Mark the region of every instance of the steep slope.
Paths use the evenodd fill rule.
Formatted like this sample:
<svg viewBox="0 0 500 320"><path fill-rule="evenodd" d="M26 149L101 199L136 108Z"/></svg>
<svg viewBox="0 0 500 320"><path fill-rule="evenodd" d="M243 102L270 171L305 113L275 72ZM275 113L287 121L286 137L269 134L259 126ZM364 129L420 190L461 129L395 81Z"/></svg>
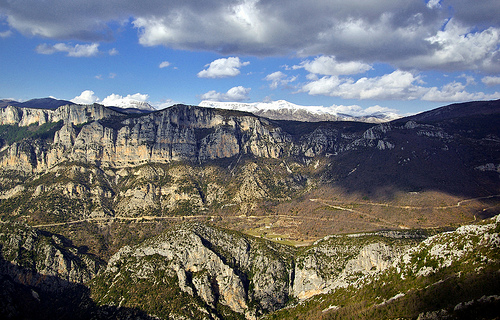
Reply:
<svg viewBox="0 0 500 320"><path fill-rule="evenodd" d="M465 225L454 231L427 237L425 233L413 231L384 232L329 236L307 247L295 248L204 224L183 223L134 246L125 246L110 258L105 269L99 260L73 245L65 238L20 224L1 223L0 228L1 259L0 268L0 313L1 317L48 319L52 317L83 319L151 319L255 319L261 316L265 319L328 319L447 318L451 319L494 318L499 304L500 218L496 217L474 225Z"/></svg>
<svg viewBox="0 0 500 320"><path fill-rule="evenodd" d="M303 299L360 281L367 276L376 274L384 270L416 240L408 240L407 237L421 239L419 235L410 233L372 234L328 238L298 252L294 248L233 232L200 224L183 224L134 247L125 246L111 258L105 272L101 273L91 284L94 299L100 304L120 305L137 308L164 318L176 316L201 319L226 318L244 316L248 319L253 319L263 314L283 308L289 302L295 299ZM169 301L168 306L156 300L164 301ZM127 294L122 293L133 285Z"/></svg>
<svg viewBox="0 0 500 320"><path fill-rule="evenodd" d="M79 248L73 246L69 240L58 235L38 230L25 225L16 223L12 224L0 222L0 298L0 316L9 319L21 319L25 318L42 319L48 319L52 317L67 317L84 318L88 315L83 306L90 301L87 288L83 285L94 277L103 265L103 261Z"/></svg>
<svg viewBox="0 0 500 320"><path fill-rule="evenodd" d="M393 262L391 266L381 272L363 279L344 288L338 288L327 294L316 296L308 300L273 313L263 319L390 319L394 318L417 319L497 319L500 302L500 276L498 272L500 265L500 218L498 216L479 225L468 225L460 227L456 231L439 234L431 237L410 249Z"/></svg>
<svg viewBox="0 0 500 320"><path fill-rule="evenodd" d="M413 232L386 232L327 237L311 246L299 250L220 229L198 224L181 225L134 247L125 247L111 258L106 269L91 284L93 297L99 305L117 305L138 308L162 318L183 317L205 319L243 317L250 319L271 312L270 319L279 319L357 318L415 317L434 312L464 316L480 306L485 306L482 314L487 314L498 305L499 281L500 250L499 218L478 225L464 226L453 232L443 233L422 240L425 235ZM450 294L456 284L463 288ZM170 301L166 305L158 301Z"/></svg>

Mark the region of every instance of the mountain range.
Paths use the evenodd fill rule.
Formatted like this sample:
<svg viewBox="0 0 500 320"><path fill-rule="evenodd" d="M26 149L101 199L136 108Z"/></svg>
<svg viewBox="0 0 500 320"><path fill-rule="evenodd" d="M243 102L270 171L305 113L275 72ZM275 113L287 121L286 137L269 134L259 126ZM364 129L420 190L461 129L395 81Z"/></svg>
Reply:
<svg viewBox="0 0 500 320"><path fill-rule="evenodd" d="M65 105L72 105L76 104L70 101L57 99L53 98L39 98L35 99L31 99L27 101L21 102L9 99L4 99L0 100L0 109L9 106L14 106L22 108L37 109L48 109L53 110ZM121 101L117 105L109 106L108 107L114 110L119 112L130 113L144 113L156 111L149 103L141 101L131 100Z"/></svg>
<svg viewBox="0 0 500 320"><path fill-rule="evenodd" d="M499 230L497 215L500 211L500 100L454 104L408 117L377 123L353 121L304 121L273 119L239 110L182 105L148 113L128 113L98 104L87 105L65 104L55 108L31 108L10 104L0 109L0 297L0 314L9 318L51 318L50 309L62 317L72 314L74 318L253 319L336 319L437 318L464 319L475 313L488 320L499 303Z"/></svg>
<svg viewBox="0 0 500 320"><path fill-rule="evenodd" d="M313 122L324 121L356 121L372 123L382 123L400 118L401 116L392 111L382 112L378 111L370 114L360 115L356 115L336 112L333 107L313 106L307 106L297 105L284 100L277 100L279 101L254 103L226 102L202 101L198 106L216 108L220 109L235 110L253 113L253 114L275 120L285 120Z"/></svg>

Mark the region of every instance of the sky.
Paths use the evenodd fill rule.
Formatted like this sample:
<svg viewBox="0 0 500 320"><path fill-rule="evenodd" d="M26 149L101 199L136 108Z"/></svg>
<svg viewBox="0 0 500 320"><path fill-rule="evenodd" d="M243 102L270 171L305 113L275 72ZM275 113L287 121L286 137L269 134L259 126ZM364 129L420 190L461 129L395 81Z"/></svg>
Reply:
<svg viewBox="0 0 500 320"><path fill-rule="evenodd" d="M456 102L500 99L500 3L496 0L314 0L143 0L0 0L0 99L28 100L33 98L52 97L80 103L101 103L108 105L129 99L147 102L159 109L178 103L197 105L201 100L251 102L264 102L284 100L301 105L333 107L339 110L392 110L404 115L415 113Z"/></svg>

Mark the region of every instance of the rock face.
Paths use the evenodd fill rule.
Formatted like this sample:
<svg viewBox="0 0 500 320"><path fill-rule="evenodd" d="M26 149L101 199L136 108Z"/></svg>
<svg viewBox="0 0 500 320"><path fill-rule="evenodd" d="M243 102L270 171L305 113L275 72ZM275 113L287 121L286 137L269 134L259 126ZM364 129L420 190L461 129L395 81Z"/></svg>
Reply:
<svg viewBox="0 0 500 320"><path fill-rule="evenodd" d="M1 259L0 274L12 277L15 281L24 285L33 286L45 291L57 291L69 286L71 283L82 284L87 282L94 277L103 265L102 261L91 255L80 253L78 249L70 245L67 239L57 235L45 233L22 224L0 223L0 241Z"/></svg>
<svg viewBox="0 0 500 320"><path fill-rule="evenodd" d="M135 247L124 247L110 259L105 272L100 274L95 282L106 287L109 282L118 283L124 268L131 272L126 275L134 281L153 278L155 269L165 270L167 277L176 277L178 289L192 297L197 296L204 302L209 313L215 313L218 305L226 306L233 312L246 315L251 320L258 315L282 308L290 297L293 273L293 261L291 248L230 232L198 224L178 226L172 230ZM116 298L114 289L105 290L101 288L96 296L99 303L112 303ZM150 290L161 290L154 287ZM124 306L130 301L124 301Z"/></svg>
<svg viewBox="0 0 500 320"><path fill-rule="evenodd" d="M394 241L393 235L380 233L382 234L339 236L330 236L316 242L309 248L297 256L293 292L294 296L300 299L306 299L321 293L327 293L334 289L351 285L359 285L359 281L366 277L371 276L387 269L397 260L399 256L418 240L418 236L412 239ZM404 233L398 233L397 235L404 238Z"/></svg>
<svg viewBox="0 0 500 320"><path fill-rule="evenodd" d="M148 315L168 319L215 319L238 318L254 319L286 308L293 315L294 310L329 298L328 293L339 288L345 288L344 294L358 290L367 292L372 284L381 295L375 298L377 308L393 303L415 292L422 292L446 282L432 277L440 273L459 279L484 272L492 272L493 279L498 279L499 217L477 225L463 226L452 232L442 233L425 239L416 231L370 233L327 237L306 248L295 248L198 223L187 223L179 225L138 245L124 247L111 257L104 269L100 260L80 252L61 236L40 231L20 224L2 223L0 227L0 242L2 259L0 263L0 295L6 299L19 298L36 306L41 300L59 299L58 294L71 292L68 302L80 301L78 318L115 317L149 319ZM454 312L466 312L473 304L497 303L496 291L485 292L489 297L482 298L468 295L452 305ZM408 282L409 291L380 290L386 286L386 281ZM74 295L83 290L83 286L66 291L72 284L89 285L91 297ZM8 302L1 301L0 315L13 314ZM323 293L322 299L301 301ZM418 306L426 314L435 310ZM342 307L334 306L323 310L338 310ZM438 282L429 285L427 278ZM440 305L432 303L432 309Z"/></svg>
<svg viewBox="0 0 500 320"><path fill-rule="evenodd" d="M0 108L0 124L5 125L10 125L27 126L35 124L41 125L50 122L57 122L62 120L66 123L71 123L75 125L106 118L114 116L120 116L120 114L99 104L92 105L67 105L59 107L55 110L43 109L38 109L24 108L12 106L8 106L4 108Z"/></svg>
<svg viewBox="0 0 500 320"><path fill-rule="evenodd" d="M188 224L180 225L135 247L126 246L111 258L106 269L98 275L91 285L94 299L100 304L132 307L141 297L141 292L123 297L120 293L126 288L132 286L147 287L150 294L163 297L166 284L176 290L175 297L184 295L190 303L182 304L183 308L171 307L168 311L169 317L194 317L187 310L203 310L204 315L195 317L209 319L239 314L251 319L279 310L295 299L299 301L297 308L304 308L303 301L319 294L326 294L340 288L350 291L364 290L374 283L380 289L389 278L404 281L408 278L413 289L424 290L429 287L418 289L419 281L439 272L461 272L476 272L483 269L494 268L498 263L497 257L500 240L498 233L499 217L480 225L459 227L456 231L440 234L427 238L416 231L384 232L327 237L308 247L298 249L201 224ZM405 297L405 293L398 293L384 299L377 297L379 307ZM222 307L227 307L226 313L221 314ZM172 304L176 304L178 299L170 296L173 300Z"/></svg>
<svg viewBox="0 0 500 320"><path fill-rule="evenodd" d="M124 285L124 276L132 282L151 281L157 268L164 270L168 277L175 277L177 281L176 285L180 291L192 297L198 297L204 302L208 312L215 313L218 305L226 306L235 313L244 314L248 319L283 308L291 298L305 299L321 293L326 293L338 287L344 287L381 272L391 266L394 262L411 243L407 240L395 241L382 236L362 235L355 238L346 236L325 239L299 253L293 248L200 224L184 224L135 247L124 247L110 259L106 271L100 274L95 282L96 299L101 303L110 304L117 303L116 289L112 285ZM151 290L159 290L155 284ZM123 274L124 269L128 270L127 275ZM160 283L158 279L153 282Z"/></svg>
<svg viewBox="0 0 500 320"><path fill-rule="evenodd" d="M62 106L55 110L48 110L7 107L0 110L0 123L11 124L3 127L0 137L3 147L0 153L0 200L17 201L21 206L2 208L8 201L0 202L0 210L9 214L38 211L57 213L60 219L112 216L191 214L222 210L243 214L251 213L266 201L285 201L293 199L316 187L332 184L348 192L366 195L378 189L411 192L434 190L467 198L498 194L498 159L500 155L499 102L492 102L474 114L467 108L467 116L474 116L475 121L462 117L460 111L454 115L447 107L444 120L439 112L377 125L352 122L324 122L312 123L269 120L244 112L179 105L157 112L135 115L119 113L99 105L81 106ZM60 206L54 211L54 199L60 197L71 200L72 206ZM40 208L26 208L30 201L36 201Z"/></svg>
<svg viewBox="0 0 500 320"><path fill-rule="evenodd" d="M167 163L173 161L186 161L202 163L209 161L245 155L271 159L292 157L306 159L337 154L366 147L386 150L395 149L395 144L385 136L389 131L397 129L388 124L371 127L366 124L358 125L359 129L346 134L345 129L329 124L316 124L302 132L291 128L287 131L283 130L280 123L257 117L247 113L179 105L157 112L137 117L127 117L100 105L84 106L61 106L56 110L45 110L10 107L3 109L0 115L0 123L26 126L31 124L64 121L64 126L55 133L52 143L43 142L34 149L31 142L14 143L8 150L9 157L3 157L1 163L4 168L21 169L27 172L41 172L56 164L67 161L95 163L111 167L120 167L140 164L146 162ZM444 138L443 133L437 134L430 128L422 133L428 136ZM20 158L14 167L10 161L13 157ZM88 123L81 128L75 126Z"/></svg>

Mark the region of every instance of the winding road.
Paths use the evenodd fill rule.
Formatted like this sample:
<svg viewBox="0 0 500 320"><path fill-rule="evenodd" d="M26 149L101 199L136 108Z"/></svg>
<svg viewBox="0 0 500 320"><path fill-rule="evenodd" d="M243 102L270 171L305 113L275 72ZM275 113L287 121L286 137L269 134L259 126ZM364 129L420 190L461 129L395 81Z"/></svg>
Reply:
<svg viewBox="0 0 500 320"><path fill-rule="evenodd" d="M134 221L138 222L147 220L151 221L158 220L188 220L212 218L218 218L221 216L203 215L194 215L190 216L152 216L130 217L117 216L111 217L99 217L56 223L43 224L33 225L32 227L38 228L68 225L89 222L99 222L120 220L127 221ZM342 206L330 204L331 200L319 199L309 199L310 201L319 203L323 205L334 209L346 211L358 214L375 220L378 222L369 222L372 224L381 227L395 227L400 228L400 226L394 223L379 217L367 213ZM500 197L500 194L461 200L454 205L444 206L427 207L415 206L402 206L383 203L364 202L358 204L367 205L389 207L401 209L415 210L430 209L447 209L460 207L463 203L468 202ZM272 217L295 219L299 218L303 219L324 221L328 221L329 219L318 217L286 215L280 214L282 215L273 215ZM265 218L268 216L250 216L242 215L240 216L232 216L232 218L258 219Z"/></svg>

